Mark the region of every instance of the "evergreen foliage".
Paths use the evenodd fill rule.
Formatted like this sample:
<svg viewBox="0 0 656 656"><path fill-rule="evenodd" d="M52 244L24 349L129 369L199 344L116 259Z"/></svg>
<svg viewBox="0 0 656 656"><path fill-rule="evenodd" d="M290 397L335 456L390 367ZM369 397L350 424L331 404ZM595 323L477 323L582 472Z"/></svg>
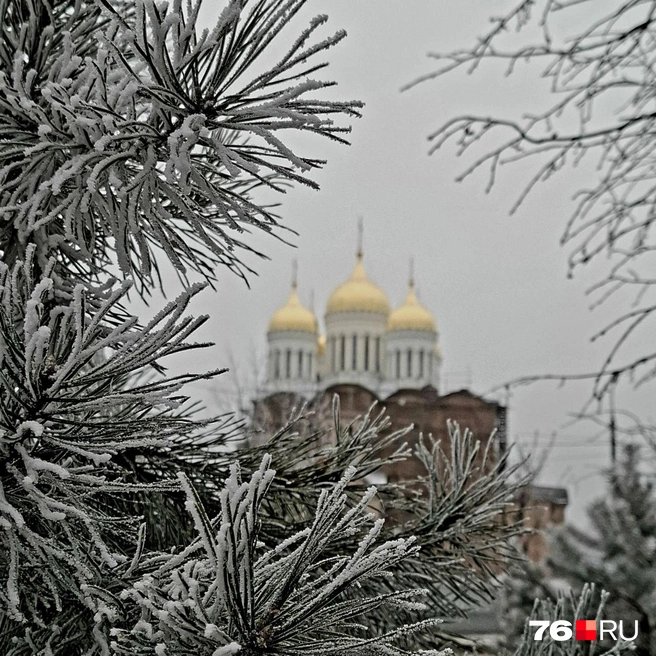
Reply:
<svg viewBox="0 0 656 656"><path fill-rule="evenodd" d="M534 563L527 560L523 560L516 563L510 568L504 581L504 591L503 595L504 613L503 621L504 645L508 648L515 649L520 643L524 635L525 625L534 609L536 599L551 601L554 605L558 600L558 595L551 585L553 581L544 562Z"/></svg>
<svg viewBox="0 0 656 656"><path fill-rule="evenodd" d="M576 593L586 590L589 581L594 581L605 593L589 591L597 603L605 594L603 618L615 621L622 620L630 628L638 621L638 636L633 645L638 656L646 656L656 651L656 579L654 575L654 563L656 540L656 502L651 473L643 471L639 446L627 444L616 466L607 473L607 488L605 496L592 503L587 511L590 528L584 529L571 525L551 530L549 538L549 556L546 562L534 564L524 562L514 569L506 584L507 620L505 629L509 644L516 644L537 597L555 605L561 589L571 589Z"/></svg>
<svg viewBox="0 0 656 656"><path fill-rule="evenodd" d="M267 457L248 483L242 483L238 467L234 465L221 493L221 516L210 522L187 478L180 476L199 537L177 555L162 555L144 564L148 569L156 567L123 593L124 598L132 598L143 612L131 632L118 631L117 654L152 654L173 654L184 653L191 648L199 654L263 653L297 656L304 654L406 654L390 644L393 639L410 631L414 627L402 627L378 636L370 636L355 620L384 605L413 609L424 608L415 599L421 592L400 590L381 595L343 598L348 589L381 578L396 564L419 549L412 539L401 538L375 545L384 524L381 518L366 528L371 516L363 512L377 491L372 487L353 507L347 507L346 487L356 472L351 467L338 484L320 494L314 519L308 526L269 550L259 539L258 513L274 476ZM359 537L359 547L349 555L332 555L346 536Z"/></svg>
<svg viewBox="0 0 656 656"><path fill-rule="evenodd" d="M634 653L632 642L618 639L615 644L607 646L597 641L557 641L546 631L543 639L539 641L534 640L535 629L527 624L520 644L515 652L515 656L618 656L622 654ZM577 619L601 619L604 615L605 607L609 594L604 592L598 595L594 585L586 585L578 596L570 595L560 595L556 601L548 600L536 600L530 620L548 620L552 622L564 620L574 626Z"/></svg>
<svg viewBox="0 0 656 656"><path fill-rule="evenodd" d="M35 243L40 264L55 250L66 275L77 271L82 279L108 270L115 256L122 272L148 285L154 271L154 249L161 250L183 275L189 267L212 279L215 264L224 264L242 275L246 267L236 252L249 248L240 235L254 228L272 231L278 225L274 215L251 198L252 190L263 185L282 191L284 183L299 182L316 187L306 173L323 162L294 154L281 139L284 131L307 131L342 142L347 128L334 124L332 115L357 116L360 103L319 101L310 96L332 83L308 77L326 66L315 57L339 42L346 34L342 31L318 41L315 35L328 18L318 15L274 65L259 71L263 57L307 0L230 0L211 31L198 24L201 2L138 0L134 2L85 1L5 0L0 5L1 28L0 63L0 139L0 191L3 221L0 242L7 264L23 256L28 243Z"/></svg>
<svg viewBox="0 0 656 656"><path fill-rule="evenodd" d="M249 229L275 230L278 219L251 196L256 187L312 182L306 175L321 162L293 154L280 138L284 130L303 131L342 141L345 128L333 124L333 117L357 115L359 103L318 101L311 96L331 83L308 78L326 65L315 57L340 41L344 33L318 40L323 15L300 33L273 67L261 57L305 4L305 0L229 0L213 29L199 29L200 1L0 0L0 653L7 656L108 656L112 654L227 656L231 654L401 654L442 645L445 639L433 631L436 616L458 612L493 593L498 562L509 554L507 543L520 529L499 519L515 489L506 459L479 453L480 445L451 425L449 450L427 442L418 447L427 472L414 489L384 485L378 493L363 480L382 465L381 449L404 433L387 435L386 418L370 415L344 427L334 406L334 425L298 440L299 414L262 449L230 448L246 432L242 423L229 416L199 420L181 387L221 371L168 376L162 359L202 345L191 340L206 318L187 315L188 301L204 287L186 283L188 270L213 281L218 264L244 276L247 268L240 259ZM126 296L134 279L137 293L146 296L157 281L157 257L173 263L184 284L184 292L144 325L127 310ZM392 527L379 515L412 508L414 518Z"/></svg>
<svg viewBox="0 0 656 656"><path fill-rule="evenodd" d="M608 473L607 494L589 507L587 514L593 531L584 531L570 525L555 536L551 566L556 574L567 579L575 588L579 588L587 581L594 581L611 595L607 604L608 618L621 618L628 622L638 620L639 626L636 654L646 656L656 651L656 497L652 478L641 469L640 449L634 445L627 445L616 467Z"/></svg>

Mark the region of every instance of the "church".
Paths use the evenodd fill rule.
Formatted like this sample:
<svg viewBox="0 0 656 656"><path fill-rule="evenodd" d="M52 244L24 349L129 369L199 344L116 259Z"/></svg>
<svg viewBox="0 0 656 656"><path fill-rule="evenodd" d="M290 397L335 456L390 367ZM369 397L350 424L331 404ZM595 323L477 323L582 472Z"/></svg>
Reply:
<svg viewBox="0 0 656 656"><path fill-rule="evenodd" d="M357 249L354 267L349 277L330 294L324 316L325 333L321 334L316 314L299 300L296 272L287 302L274 312L269 322L267 334L267 371L264 395L255 402L255 428L262 432L282 425L292 408L311 401L315 409L323 400L326 407L335 394L339 395L342 420L348 422L364 414L375 404L389 416L393 431L414 424L414 432L405 438L412 445L423 432L443 441L448 439L447 419L452 419L475 433L477 438L486 443L494 433L495 451L499 454L506 449L505 408L499 404L482 399L465 390L440 397L439 391L441 360L437 325L433 314L418 301L411 271L405 300L393 309L387 294L369 278L365 269L363 248ZM386 469L383 473L390 482L399 480L410 481L420 475L420 465L411 458Z"/></svg>
<svg viewBox="0 0 656 656"><path fill-rule="evenodd" d="M304 396L313 395L320 389L340 384L360 385L381 396L402 388L419 389L428 386L438 389L441 360L436 323L431 313L418 302L411 274L405 301L392 311L387 294L368 278L364 266L362 249L358 249L355 266L349 278L331 293L325 312L325 334L320 334L315 313L302 304L298 295L295 275L288 301L272 315L268 329L268 359L266 388L269 393L294 392Z"/></svg>
<svg viewBox="0 0 656 656"><path fill-rule="evenodd" d="M507 409L504 405L478 396L466 389L441 393L442 357L437 323L432 312L419 302L411 270L405 296L394 308L386 292L367 276L360 232L360 241L352 271L330 294L325 309L322 332L315 312L300 301L296 270L287 301L273 313L268 323L266 375L262 394L253 402L253 443L261 443L284 426L294 410L306 404L314 413L318 427L329 428L332 424L331 403L336 394L340 401L340 423L347 425L365 415L372 407L385 411L391 422L389 431L400 430L412 425L414 430L402 438L412 448L421 435L431 435L448 454L451 444L446 420L452 420L472 432L492 458L499 458L507 449ZM527 485L516 497L506 516L507 521L521 521L532 531L522 536L521 547L529 560L540 563L547 556L548 546L544 529L564 523L568 497L564 488ZM498 645L502 638L503 603L498 601L474 611L468 621L451 621L449 630L474 640L479 645ZM386 482L411 484L427 473L419 459L412 456L400 461L389 462L376 472L375 484ZM399 445L392 445L382 455L389 456ZM387 519L404 521L402 515Z"/></svg>
<svg viewBox="0 0 656 656"><path fill-rule="evenodd" d="M431 435L449 450L448 419L470 430L496 458L507 450L507 408L495 401L482 398L465 389L440 394L440 376L442 361L437 323L431 311L420 303L411 271L405 298L394 309L386 292L367 276L360 238L353 269L349 276L331 292L326 305L322 332L315 312L300 301L295 272L287 302L274 312L268 323L266 377L263 394L254 401L253 423L255 441L260 442L284 425L292 410L307 402L313 409L328 408L334 395L339 396L342 422L348 423L366 414L372 406L385 410L391 421L390 430L402 429L413 424L413 432L403 438L411 446L417 442L420 434ZM563 521L568 496L563 489L531 486L521 504L523 514L528 497L531 508L526 518L532 527L539 528ZM385 466L380 474L389 482L411 482L423 474L423 465L413 457ZM543 556L546 545L540 535L533 535L525 547L530 558L537 561Z"/></svg>

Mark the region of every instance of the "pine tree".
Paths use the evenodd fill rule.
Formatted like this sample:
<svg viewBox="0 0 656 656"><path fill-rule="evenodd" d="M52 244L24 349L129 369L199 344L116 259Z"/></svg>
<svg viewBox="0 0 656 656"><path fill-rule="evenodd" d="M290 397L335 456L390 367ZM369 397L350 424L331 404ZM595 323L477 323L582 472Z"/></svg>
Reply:
<svg viewBox="0 0 656 656"><path fill-rule="evenodd" d="M535 599L539 598L553 605L558 601L559 591L567 589L580 592L586 589L589 581L595 581L606 597L603 618L614 621L623 620L628 636L634 633L634 623L638 621L638 635L633 644L636 654L643 656L654 653L656 647L654 625L656 618L656 577L653 572L656 542L656 503L651 472L644 470L639 446L627 444L616 466L607 473L607 490L604 497L591 504L587 511L589 527L568 526L551 530L549 556L544 563L519 562L506 582L507 612L506 635L508 644L517 644L522 635L525 622L531 614ZM599 603L602 593L589 591L594 601Z"/></svg>
<svg viewBox="0 0 656 656"><path fill-rule="evenodd" d="M526 622L533 612L536 598L542 601L546 600L555 604L558 600L557 594L550 584L551 580L545 562L533 563L524 558L509 567L504 583L503 601L504 607L503 625L504 645L508 648L517 648L523 638Z"/></svg>
<svg viewBox="0 0 656 656"><path fill-rule="evenodd" d="M577 619L593 619L597 621L603 617L610 596L602 590L599 594L594 585L585 585L578 596L571 593L558 595L557 600L545 599L536 601L528 620L547 620L551 622L568 622L572 627ZM580 641L570 640L562 641L554 639L550 632L545 631L543 640L535 641L535 628L531 627L527 622L521 642L514 653L518 656L616 656L635 652L632 642L619 639L613 644L605 645L598 641Z"/></svg>
<svg viewBox="0 0 656 656"><path fill-rule="evenodd" d="M246 429L234 416L199 419L183 390L184 384L219 374L222 370L169 376L162 361L170 355L207 345L193 343L193 334L207 318L188 316L188 303L205 285L188 281L193 275L212 283L221 264L244 278L248 230L279 230L279 218L254 198L260 186L280 191L293 182L315 186L308 174L322 162L293 153L281 139L286 130L301 131L344 142L346 129L333 119L358 115L360 103L318 101L313 95L332 83L309 78L326 66L315 57L340 42L344 33L317 39L327 17L319 16L293 40L274 66L265 64L269 45L280 41L306 0L229 0L212 29L199 26L200 1L0 0L0 654L52 656L130 654L226 656L233 654L402 654L446 643L434 620L493 594L497 568L518 528L498 521L514 490L506 458L490 463L471 436L452 426L449 455L428 440L418 448L426 469L421 496L399 487L367 488L364 476L381 466L385 439L386 417L372 414L344 427L334 406L334 442L315 432L299 442L296 429L306 418L299 414L263 448L235 451L229 444ZM178 272L185 291L144 324L129 312L128 293L148 296L161 281L157 264L166 259ZM415 520L391 529L380 515L380 508L407 509L411 503Z"/></svg>
<svg viewBox="0 0 656 656"><path fill-rule="evenodd" d="M606 615L611 619L622 619L630 626L637 620L639 633L636 642L636 655L645 656L656 652L656 495L650 474L641 470L640 448L635 445L627 445L616 467L609 471L606 495L590 505L587 514L592 531L569 526L555 535L551 567L556 575L563 577L579 590L586 581L594 581L610 594Z"/></svg>

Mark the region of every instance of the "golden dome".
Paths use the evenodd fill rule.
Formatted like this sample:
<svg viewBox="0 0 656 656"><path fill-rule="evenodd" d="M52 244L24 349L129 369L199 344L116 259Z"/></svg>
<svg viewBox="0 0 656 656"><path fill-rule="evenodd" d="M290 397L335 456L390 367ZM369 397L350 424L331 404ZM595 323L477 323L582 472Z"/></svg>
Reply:
<svg viewBox="0 0 656 656"><path fill-rule="evenodd" d="M317 329L317 322L314 313L302 304L297 293L296 284L294 283L287 303L276 311L273 315L269 323L268 332L293 331L316 333Z"/></svg>
<svg viewBox="0 0 656 656"><path fill-rule="evenodd" d="M326 336L324 335L320 335L318 339L317 350L318 348L318 355L322 357L325 353L326 347Z"/></svg>
<svg viewBox="0 0 656 656"><path fill-rule="evenodd" d="M390 311L390 305L386 294L367 277L362 260L362 253L359 252L354 270L349 279L334 290L328 301L326 314L337 312L360 311L384 314L388 315Z"/></svg>
<svg viewBox="0 0 656 656"><path fill-rule="evenodd" d="M436 324L434 319L430 312L419 303L414 291L414 284L411 279L409 286L408 293L404 303L390 314L388 320L386 330L391 331L409 330L420 331L436 332Z"/></svg>

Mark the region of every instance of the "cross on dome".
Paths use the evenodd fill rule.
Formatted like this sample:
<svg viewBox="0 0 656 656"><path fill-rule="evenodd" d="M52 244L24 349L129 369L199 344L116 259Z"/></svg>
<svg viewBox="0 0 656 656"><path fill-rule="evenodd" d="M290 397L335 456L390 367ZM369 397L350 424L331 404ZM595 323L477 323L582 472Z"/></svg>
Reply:
<svg viewBox="0 0 656 656"><path fill-rule="evenodd" d="M388 315L391 308L388 298L384 291L376 285L368 278L363 264L362 219L358 223L358 245L356 253L356 263L350 278L335 289L329 298L326 310L327 315L340 312L367 312Z"/></svg>

